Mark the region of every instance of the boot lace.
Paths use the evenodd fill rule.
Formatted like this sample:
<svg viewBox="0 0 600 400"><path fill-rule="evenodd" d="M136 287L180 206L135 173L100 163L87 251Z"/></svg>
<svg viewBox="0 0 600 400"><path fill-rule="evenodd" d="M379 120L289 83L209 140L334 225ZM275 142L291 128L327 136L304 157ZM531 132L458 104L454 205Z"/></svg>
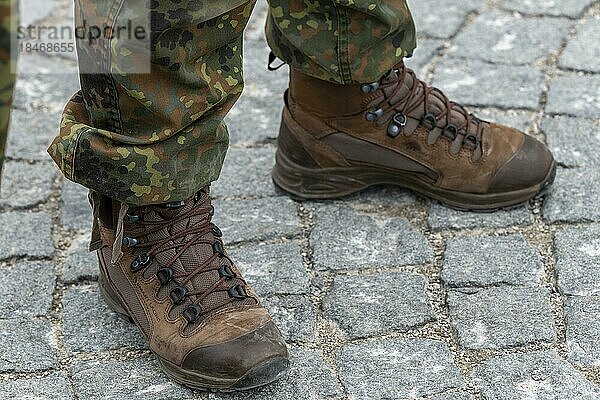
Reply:
<svg viewBox="0 0 600 400"><path fill-rule="evenodd" d="M209 195L200 191L191 201L195 204L190 206L185 202L175 202L153 207L160 207L174 213L173 217L158 221L146 220L133 209L128 210L125 219L139 234L134 237L130 236L123 236L123 245L133 250L137 254L130 266L133 273L142 273L149 268L154 258L159 254L174 250L174 254L166 263L162 262L155 274L161 285L171 287L169 295L175 305L182 305L188 298L190 303L181 313L189 324L196 323L203 316L223 307L250 299L256 300L247 293L246 284L237 271L232 260L225 252L222 240L222 231L210 220L214 214L214 208L210 203ZM199 260L199 264L191 269L176 270L173 266L192 246L209 245L212 249L212 255L203 260ZM189 290L186 286L196 278L201 277L213 276L214 282L203 282L202 290ZM211 295L220 292L225 292L226 296L217 296L221 300L203 303ZM153 235L165 230L169 232L169 237L153 238ZM179 230L171 229L174 225L181 222L187 223L187 227ZM212 271L218 272L218 278L214 279L215 275L205 275Z"/></svg>
<svg viewBox="0 0 600 400"><path fill-rule="evenodd" d="M463 106L450 100L442 91L418 79L415 73L401 63L385 75L380 81L361 85L362 93L369 94L381 89L383 95L372 101L368 106L370 110L365 114L366 120L375 122L379 125L388 124L387 135L393 138L397 137L402 133L409 135L414 132L409 133L404 129L408 121L408 117L420 110L424 111L418 122L428 131L428 144L434 145L442 135L452 142L450 153L454 155L458 154L463 146L472 149L474 161L482 157L481 139L483 131L483 121L474 116ZM440 109L437 113L432 111L431 102L435 99ZM407 91L404 84L408 79L412 82Z"/></svg>

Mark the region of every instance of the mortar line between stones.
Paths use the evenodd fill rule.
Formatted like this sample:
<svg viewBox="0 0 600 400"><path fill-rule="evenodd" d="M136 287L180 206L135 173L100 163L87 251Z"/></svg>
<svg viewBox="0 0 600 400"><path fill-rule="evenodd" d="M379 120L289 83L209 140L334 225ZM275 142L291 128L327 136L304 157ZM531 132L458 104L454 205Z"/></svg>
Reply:
<svg viewBox="0 0 600 400"><path fill-rule="evenodd" d="M79 395L72 375L70 358L63 339L64 322L62 313L63 307L62 301L65 289L62 279L63 273L61 260L64 260L68 248L67 244L60 241L66 236L61 224L60 219L63 211L62 208L63 204L60 200L60 194L63 188L64 182L61 181L62 185L58 184L56 188L57 201L55 201L54 214L51 215L53 222L53 230L52 228L54 248L53 259L55 278L55 287L52 296L52 304L51 311L55 320L54 323L56 331L55 335L59 368L65 373L73 394L75 400L79 400Z"/></svg>
<svg viewBox="0 0 600 400"><path fill-rule="evenodd" d="M313 262L314 249L310 242L310 236L315 225L314 216L316 212L316 208L310 205L311 203L295 201L302 230L302 253L303 263L308 272L311 277L309 299L314 306L316 311L315 332L315 350L322 355L326 365L334 372L337 387L342 400L348 400L349 395L345 386L342 381L334 352L346 345L346 341L337 334L323 314L323 297L329 293L333 279L335 274L317 270ZM319 294L314 292L320 290L314 286L313 281L316 278L323 278L324 282L322 290ZM324 338L331 338L335 341L340 341L331 345L322 341L323 337Z"/></svg>

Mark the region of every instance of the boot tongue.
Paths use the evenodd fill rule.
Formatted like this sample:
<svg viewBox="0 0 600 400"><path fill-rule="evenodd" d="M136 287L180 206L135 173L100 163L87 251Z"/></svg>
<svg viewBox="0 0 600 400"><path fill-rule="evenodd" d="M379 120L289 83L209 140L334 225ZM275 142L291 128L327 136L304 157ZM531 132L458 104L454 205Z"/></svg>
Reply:
<svg viewBox="0 0 600 400"><path fill-rule="evenodd" d="M213 243L218 242L211 229L200 238L197 233L189 233L181 236L182 231L202 226L209 227L211 215L211 200L207 191L203 191L198 195L188 200L178 208L174 204L158 206L149 206L144 214L144 221L151 222L170 222L161 229L147 235L145 241L161 241L166 248L177 244L177 248L157 252L154 256L155 268L167 267L172 268L176 275L185 275L196 271L202 266L203 271L195 274L186 285L188 290L201 293L213 287L220 278L219 268L224 265L229 266L236 271L233 265L227 258L215 257L209 266L204 265L215 253ZM227 290L238 284L244 287L245 283L236 272L236 277L222 281L218 287L204 298L203 304L211 309L218 304L225 304L231 300ZM254 299L249 297L244 300L238 301L238 304L256 304ZM179 256L178 254L184 246L189 246ZM191 240L207 242L190 244ZM196 207L200 207L206 211L193 210ZM148 270L147 274L152 274L156 271ZM184 214L188 214L185 218L181 218Z"/></svg>
<svg viewBox="0 0 600 400"><path fill-rule="evenodd" d="M173 262L171 261L177 253L177 249L172 249L158 253L155 257L159 264L165 266L169 266L178 272L188 272L194 269L204 260L212 255L212 249L210 245L204 244L195 244L186 249L180 257ZM195 213L189 217L176 221L162 229L149 235L148 240L164 240L169 242L166 245L186 243L198 234L189 234L180 237L174 238L180 232L198 225L200 223L207 224L208 213L199 214ZM191 198L180 206L173 204L156 206L152 206L151 210L143 217L150 222L162 222L176 219L178 216L190 212L195 207L200 200ZM182 263L181 259L193 261ZM210 205L210 199L206 200ZM212 234L208 233L207 237Z"/></svg>

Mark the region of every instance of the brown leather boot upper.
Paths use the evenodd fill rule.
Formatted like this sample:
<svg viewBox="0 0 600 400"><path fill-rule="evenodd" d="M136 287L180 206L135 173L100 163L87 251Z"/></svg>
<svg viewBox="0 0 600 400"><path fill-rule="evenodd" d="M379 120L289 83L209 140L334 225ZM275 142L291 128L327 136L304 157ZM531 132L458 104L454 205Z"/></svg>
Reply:
<svg viewBox="0 0 600 400"><path fill-rule="evenodd" d="M353 170L356 182L346 181L354 189L379 183L399 184L459 207L472 208L499 207L526 200L551 183L554 167L553 156L544 144L530 136L508 127L480 120L468 112L464 107L449 100L441 91L418 80L413 71L400 64L378 82L362 85L338 85L317 79L292 70L279 141L278 163L274 172L275 181L285 189L301 197L332 197L343 194L340 169ZM309 169L320 168L323 179L320 190L318 182L308 182ZM332 183L334 177L339 183Z"/></svg>
<svg viewBox="0 0 600 400"><path fill-rule="evenodd" d="M101 288L109 304L118 311L131 317L147 339L150 348L157 356L165 372L179 382L193 387L229 390L246 389L268 383L282 376L288 368L288 354L285 342L269 316L224 249L220 229L210 222L214 211L207 188L190 200L162 205L129 208L117 202L96 197L100 249L98 253L101 267ZM115 240L122 240L122 247L115 244Z"/></svg>

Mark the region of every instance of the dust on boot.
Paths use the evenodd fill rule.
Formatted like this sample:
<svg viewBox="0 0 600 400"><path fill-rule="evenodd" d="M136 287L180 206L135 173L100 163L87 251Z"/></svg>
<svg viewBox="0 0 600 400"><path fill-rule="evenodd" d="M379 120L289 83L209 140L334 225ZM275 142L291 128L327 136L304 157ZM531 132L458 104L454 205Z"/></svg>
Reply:
<svg viewBox="0 0 600 400"><path fill-rule="evenodd" d="M252 289L244 280L224 248L220 229L210 221L214 213L208 188L202 190L190 200L159 205L131 207L92 192L90 198L94 208L95 224L91 249L97 249L100 266L100 288L105 299L112 309L135 322L158 359L163 370L176 381L195 388L228 391L249 389L275 381L286 374L289 364L288 352L282 336Z"/></svg>
<svg viewBox="0 0 600 400"><path fill-rule="evenodd" d="M470 113L463 106L449 100L445 94L419 80L402 62L377 82L359 85L337 85L305 75L292 69L279 137L273 177L276 184L298 198L334 198L350 194L376 184L391 184L407 188L456 208L474 210L492 210L522 203L541 193L553 182L556 168L552 154L544 144L530 136L511 128L481 120Z"/></svg>

